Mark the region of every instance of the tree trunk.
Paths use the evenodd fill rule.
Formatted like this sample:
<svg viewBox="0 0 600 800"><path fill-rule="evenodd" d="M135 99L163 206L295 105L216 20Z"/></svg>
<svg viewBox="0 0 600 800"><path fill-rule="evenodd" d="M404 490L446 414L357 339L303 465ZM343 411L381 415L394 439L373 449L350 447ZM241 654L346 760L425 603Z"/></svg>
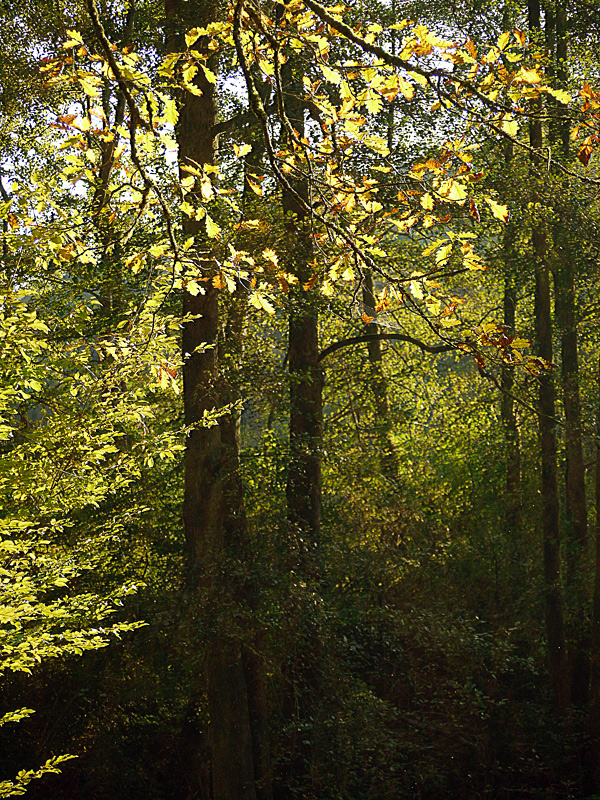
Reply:
<svg viewBox="0 0 600 800"><path fill-rule="evenodd" d="M556 433L554 382L552 371L550 366L539 375L539 409L538 418L541 455L541 479L544 580L545 592L545 614L552 696L555 709L563 714L569 703L568 665L565 641L564 606L561 570ZM546 250L546 236L543 222L536 222L532 234L532 240L535 263L535 328L538 354L548 365L552 365L553 351L550 282ZM532 118L530 122L530 146L540 154L542 145L541 99L531 101ZM540 31L540 11L539 0L528 0L529 28L533 39ZM538 157L533 156L531 179L537 178Z"/></svg>
<svg viewBox="0 0 600 800"><path fill-rule="evenodd" d="M382 448L381 459L381 466L383 474L392 481L396 481L398 477L398 457L392 436L392 422L390 414L388 398L388 383L382 367L382 357L381 340L375 339L368 342L368 350L370 370L370 383L374 398L376 414L381 431ZM371 271L365 268L363 282L363 305L367 316L375 316L375 301L373 279ZM374 321L367 324L366 329L366 334L379 334L379 326Z"/></svg>
<svg viewBox="0 0 600 800"><path fill-rule="evenodd" d="M211 427L202 427L204 413L222 405L224 392L219 384L219 293L210 280L204 283L205 294L183 293L184 324L182 338L185 424L195 426L188 436L185 453L184 524L192 581L198 581L208 598L209 606L234 605L246 589L237 571L246 527L238 465L236 422L230 415ZM205 652L210 733L213 800L256 800L253 754L248 695L241 652L241 643L224 628L218 618ZM199 166L215 164L216 144L213 130L216 120L216 101L214 87L199 69L196 80L202 94L197 96L187 92L183 95L177 134L180 162ZM218 9L214 2L165 0L168 46L171 51L184 51L183 34L193 26L205 27L216 18ZM201 238L201 222L185 220L185 233ZM212 261L205 257L205 276L211 278ZM198 41L196 50L204 46Z"/></svg>
<svg viewBox="0 0 600 800"><path fill-rule="evenodd" d="M554 211L557 219L553 226L555 267L554 271L555 307L561 342L561 369L565 423L565 442L566 464L565 482L566 528L566 595L569 612L569 638L571 670L571 699L577 705L586 705L588 698L589 664L587 650L586 611L588 602L586 572L588 556L587 549L587 504L581 426L581 410L579 380L578 345L575 299L575 268L572 255L569 207L561 207L560 202ZM555 74L561 88L566 88L567 28L566 10L563 3L557 5L552 38L555 49ZM561 104L554 102L553 111L558 119L551 126L551 144L558 145L558 157L567 162L569 155L570 126ZM569 186L565 185L564 196L568 198Z"/></svg>
<svg viewBox="0 0 600 800"><path fill-rule="evenodd" d="M596 421L596 440L595 455L596 459L595 474L595 570L590 655L591 654L589 714L587 730L589 738L589 767L588 771L591 784L589 788L590 793L597 793L600 789L600 358L598 364L598 402Z"/></svg>
<svg viewBox="0 0 600 800"><path fill-rule="evenodd" d="M501 417L505 434L506 446L506 530L510 553L511 568L519 571L516 589L519 593L524 587L525 576L522 519L521 466L520 436L513 395L514 377L514 365L503 362L501 370ZM504 269L503 322L509 336L514 336L516 319L517 293L515 277L515 250L514 243L515 233L514 226L509 220L505 229L503 243ZM508 143L505 149L505 163L508 170L513 158L513 143ZM509 30L505 20L504 30Z"/></svg>
<svg viewBox="0 0 600 800"><path fill-rule="evenodd" d="M303 286L311 279L313 250L309 218L305 209L285 186L282 191L282 202L288 239L289 271L297 277L299 284L289 292L289 342L288 357L290 381L290 452L286 491L288 518L291 542L302 573L314 573L316 549L320 541L322 483L321 478L323 411L323 373L319 363L318 330L318 303L315 294ZM304 114L302 81L290 59L283 68L285 112L292 126L300 137L304 136ZM304 179L294 182L294 191L308 203L308 185Z"/></svg>
<svg viewBox="0 0 600 800"><path fill-rule="evenodd" d="M523 548L521 474L521 458L519 429L514 400L512 395L514 382L514 365L503 363L501 377L502 398L501 403L501 417L505 434L506 446L506 523L507 537L510 549L510 561L513 568L523 571L525 548ZM509 259L505 265L507 272L505 277L503 305L504 311L504 324L508 330L508 335L514 335L516 311L516 289L513 278L509 275L512 265ZM505 243L505 255L511 252ZM519 581L519 590L523 589L522 581Z"/></svg>

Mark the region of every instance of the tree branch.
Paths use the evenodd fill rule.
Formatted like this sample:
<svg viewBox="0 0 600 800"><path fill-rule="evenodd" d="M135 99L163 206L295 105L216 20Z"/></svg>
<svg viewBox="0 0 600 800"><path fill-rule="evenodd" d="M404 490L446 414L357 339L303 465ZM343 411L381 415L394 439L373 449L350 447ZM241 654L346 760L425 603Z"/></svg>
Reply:
<svg viewBox="0 0 600 800"><path fill-rule="evenodd" d="M351 337L336 342L324 349L319 355L318 362L320 362L333 353L340 349L361 343L366 343L378 340L394 340L409 343L419 347L422 351L434 354L454 351L459 348L455 344L431 345L407 335L394 333L378 333Z"/></svg>

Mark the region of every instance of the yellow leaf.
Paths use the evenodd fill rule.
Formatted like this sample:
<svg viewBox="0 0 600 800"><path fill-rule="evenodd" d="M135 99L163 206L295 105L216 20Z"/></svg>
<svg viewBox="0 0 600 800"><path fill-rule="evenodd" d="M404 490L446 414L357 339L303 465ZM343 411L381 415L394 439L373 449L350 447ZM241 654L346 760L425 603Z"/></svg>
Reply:
<svg viewBox="0 0 600 800"><path fill-rule="evenodd" d="M202 29L195 27L185 34L185 41L188 48L192 46L197 40L201 35L205 35L207 33L205 29Z"/></svg>
<svg viewBox="0 0 600 800"><path fill-rule="evenodd" d="M279 264L278 257L275 251L269 248L265 248L262 252L263 257L268 261L270 261L276 268Z"/></svg>
<svg viewBox="0 0 600 800"><path fill-rule="evenodd" d="M328 297L332 297L335 292L334 288L332 284L329 280L325 280L322 287L321 291L324 296Z"/></svg>
<svg viewBox="0 0 600 800"><path fill-rule="evenodd" d="M252 305L258 309L263 309L269 314L274 314L275 310L269 301L261 294L255 291L249 296L249 301Z"/></svg>
<svg viewBox="0 0 600 800"><path fill-rule="evenodd" d="M420 203L423 209L428 210L432 210L434 206L434 200L430 193L426 193L421 199Z"/></svg>
<svg viewBox="0 0 600 800"><path fill-rule="evenodd" d="M342 79L340 73L336 70L329 67L323 64L319 65L324 76L327 81L336 85L340 84Z"/></svg>
<svg viewBox="0 0 600 800"><path fill-rule="evenodd" d="M210 215L206 214L206 231L209 238L218 238L221 232L221 228L211 219Z"/></svg>
<svg viewBox="0 0 600 800"><path fill-rule="evenodd" d="M155 257L159 257L163 255L169 250L169 244L161 244L159 245L155 245L149 248L149 254Z"/></svg>
<svg viewBox="0 0 600 800"><path fill-rule="evenodd" d="M534 69L529 69L521 68L515 76L514 81L520 83L525 83L536 84L542 82L542 76Z"/></svg>
<svg viewBox="0 0 600 800"><path fill-rule="evenodd" d="M467 195L467 191L464 186L464 185L453 180L451 179L443 182L442 183L438 190L439 195L445 199L454 202L460 202L466 199Z"/></svg>
<svg viewBox="0 0 600 800"><path fill-rule="evenodd" d="M212 184L207 175L203 175L200 180L200 191L202 199L207 202L214 198L214 192Z"/></svg>
<svg viewBox="0 0 600 800"><path fill-rule="evenodd" d="M374 135L368 135L363 137L363 144L369 147L376 152L381 155L385 156L389 155L390 151L385 140L381 137L377 135L373 134Z"/></svg>
<svg viewBox="0 0 600 800"><path fill-rule="evenodd" d="M404 96L407 100L411 100L414 95L414 87L409 82L404 79L400 77L398 83L398 87L400 91Z"/></svg>
<svg viewBox="0 0 600 800"><path fill-rule="evenodd" d="M246 179L246 180L248 184L255 194L259 195L257 196L262 196L263 192L262 187L261 185L251 180L247 174Z"/></svg>
<svg viewBox="0 0 600 800"><path fill-rule="evenodd" d="M500 51L504 50L510 40L511 35L510 32L503 32L498 39L497 46Z"/></svg>
<svg viewBox="0 0 600 800"><path fill-rule="evenodd" d="M197 65L190 61L185 66L182 70L182 74L183 80L186 86L190 83L195 76L198 70Z"/></svg>
<svg viewBox="0 0 600 800"><path fill-rule="evenodd" d="M355 206L356 202L356 196L353 194L349 194L343 205L344 205L344 209L348 214L352 211Z"/></svg>
<svg viewBox="0 0 600 800"><path fill-rule="evenodd" d="M354 96L351 89L348 83L344 80L342 80L340 85L341 87L340 94L342 101L354 100Z"/></svg>
<svg viewBox="0 0 600 800"><path fill-rule="evenodd" d="M86 117L78 118L73 122L73 126L84 132L90 131L91 125L90 120Z"/></svg>
<svg viewBox="0 0 600 800"><path fill-rule="evenodd" d="M144 266L145 262L145 254L135 254L125 259L125 267L131 270L133 274L138 274Z"/></svg>
<svg viewBox="0 0 600 800"><path fill-rule="evenodd" d="M501 126L502 130L509 135L513 137L517 135L519 128L518 122L507 115L506 115L502 121Z"/></svg>
<svg viewBox="0 0 600 800"><path fill-rule="evenodd" d="M190 165L181 163L180 165L180 169L193 175L200 177L201 175L200 171L197 168Z"/></svg>
<svg viewBox="0 0 600 800"><path fill-rule="evenodd" d="M252 151L252 145L246 143L239 146L234 143L233 146L236 157L241 158L243 157Z"/></svg>
<svg viewBox="0 0 600 800"><path fill-rule="evenodd" d="M84 91L88 97L92 98L96 98L100 97L100 92L98 87L99 81L93 77L85 76L80 78L80 83Z"/></svg>
<svg viewBox="0 0 600 800"><path fill-rule="evenodd" d="M242 230L259 230L264 228L264 224L262 220L253 219L251 220L246 220L240 223L236 228Z"/></svg>
<svg viewBox="0 0 600 800"><path fill-rule="evenodd" d="M497 60L499 55L499 51L497 47L491 47L482 60L485 63L493 63Z"/></svg>
<svg viewBox="0 0 600 800"><path fill-rule="evenodd" d="M171 98L165 98L165 102L164 113L163 117L166 122L173 125L177 123L179 115L177 108L175 99Z"/></svg>
<svg viewBox="0 0 600 800"><path fill-rule="evenodd" d="M195 179L193 175L189 175L181 180L180 184L185 194L193 188L195 184Z"/></svg>
<svg viewBox="0 0 600 800"><path fill-rule="evenodd" d="M355 280L355 273L353 268L350 264L342 274L342 279L346 281L351 281Z"/></svg>
<svg viewBox="0 0 600 800"><path fill-rule="evenodd" d="M410 283L410 290L414 298L418 300L423 300L424 294L421 286L418 281L412 280Z"/></svg>
<svg viewBox="0 0 600 800"><path fill-rule="evenodd" d="M208 67L201 63L201 67L208 82L214 84L217 82L217 77L215 73L211 71Z"/></svg>
<svg viewBox="0 0 600 800"><path fill-rule="evenodd" d="M363 102L369 112L374 115L377 115L381 110L383 103L380 95L370 89L367 89L359 95L359 102Z"/></svg>
<svg viewBox="0 0 600 800"><path fill-rule="evenodd" d="M494 200L485 196L484 199L489 206L491 210L494 217L503 222L507 222L509 216L509 212L507 206L499 204Z"/></svg>
<svg viewBox="0 0 600 800"><path fill-rule="evenodd" d="M449 243L440 248L436 251L435 258L437 264L445 263L448 259L452 250L452 242Z"/></svg>
<svg viewBox="0 0 600 800"><path fill-rule="evenodd" d="M186 283L186 288L188 292L194 296L196 296L199 294L205 294L203 287L194 280L188 280Z"/></svg>
<svg viewBox="0 0 600 800"><path fill-rule="evenodd" d="M190 83L186 83L185 86L186 90L196 96L201 97L203 93L202 92L199 87L198 87L194 84Z"/></svg>
<svg viewBox="0 0 600 800"><path fill-rule="evenodd" d="M74 30L67 30L68 40L62 45L63 49L67 49L79 46L83 44L83 40L82 36L78 31Z"/></svg>
<svg viewBox="0 0 600 800"><path fill-rule="evenodd" d="M425 88L428 84L428 80L425 76L415 72L410 71L410 72L406 73L421 86Z"/></svg>
<svg viewBox="0 0 600 800"><path fill-rule="evenodd" d="M299 285L299 280L296 275L290 273L284 272L280 272L282 273L278 273L278 276L284 279L288 284L293 285Z"/></svg>
<svg viewBox="0 0 600 800"><path fill-rule="evenodd" d="M181 211L187 215L188 216L193 216L195 212L194 208L191 204L186 201L185 201L181 203Z"/></svg>
<svg viewBox="0 0 600 800"><path fill-rule="evenodd" d="M572 96L568 92L561 90L556 90L549 87L541 88L561 103L566 105L571 102Z"/></svg>
<svg viewBox="0 0 600 800"><path fill-rule="evenodd" d="M311 276L307 282L303 284L303 288L308 291L309 290L313 288L313 287L316 283L318 279L318 273L316 273Z"/></svg>
<svg viewBox="0 0 600 800"><path fill-rule="evenodd" d="M172 152L176 152L178 148L177 142L171 137L166 134L161 134L160 138L163 143L168 151Z"/></svg>

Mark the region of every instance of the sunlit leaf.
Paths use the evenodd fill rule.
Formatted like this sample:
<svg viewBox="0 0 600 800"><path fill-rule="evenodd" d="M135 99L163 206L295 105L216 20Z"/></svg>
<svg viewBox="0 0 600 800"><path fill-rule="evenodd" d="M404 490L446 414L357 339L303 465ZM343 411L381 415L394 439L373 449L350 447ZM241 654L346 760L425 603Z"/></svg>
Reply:
<svg viewBox="0 0 600 800"><path fill-rule="evenodd" d="M488 197L484 197L484 199L490 208L494 217L499 220L503 222L508 222L509 212L507 206L499 204L493 199Z"/></svg>

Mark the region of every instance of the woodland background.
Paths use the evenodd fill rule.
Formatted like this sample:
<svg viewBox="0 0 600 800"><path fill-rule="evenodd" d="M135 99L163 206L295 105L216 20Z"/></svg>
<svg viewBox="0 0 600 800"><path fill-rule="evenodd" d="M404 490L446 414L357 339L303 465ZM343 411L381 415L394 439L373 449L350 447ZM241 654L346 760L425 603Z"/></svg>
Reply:
<svg viewBox="0 0 600 800"><path fill-rule="evenodd" d="M600 373L598 281L600 242L598 185L600 11L593 0L374 2L325 7L314 1L239 0L230 7L207 0L2 1L0 64L0 264L0 713L0 797L189 800L410 800L600 797Z"/></svg>

